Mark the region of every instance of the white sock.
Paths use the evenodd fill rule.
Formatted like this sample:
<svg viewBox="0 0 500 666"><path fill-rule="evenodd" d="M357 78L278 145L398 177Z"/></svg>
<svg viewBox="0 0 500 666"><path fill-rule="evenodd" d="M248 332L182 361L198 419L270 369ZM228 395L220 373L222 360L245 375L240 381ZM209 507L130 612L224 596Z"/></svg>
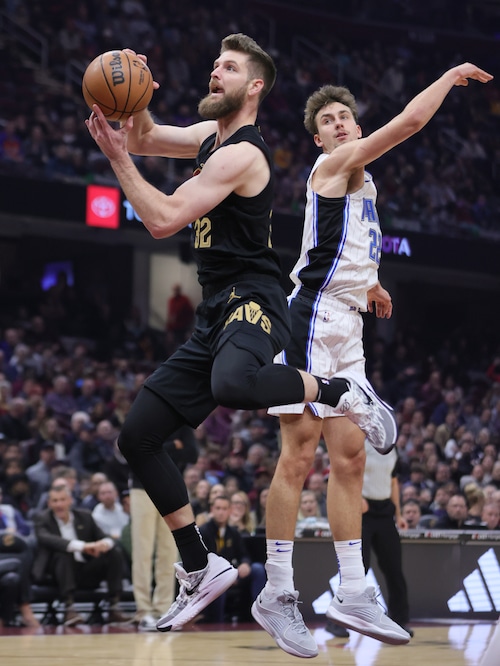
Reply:
<svg viewBox="0 0 500 666"><path fill-rule="evenodd" d="M291 592L295 590L293 579L293 572L292 561L294 541L266 539L267 555L265 567L267 575L267 581L264 589L266 597L271 598L282 594L284 590Z"/></svg>
<svg viewBox="0 0 500 666"><path fill-rule="evenodd" d="M362 541L360 540L344 541L335 542L335 547L337 558L340 577L340 583L339 588L344 596L355 596L363 592L366 588L365 572L362 557Z"/></svg>

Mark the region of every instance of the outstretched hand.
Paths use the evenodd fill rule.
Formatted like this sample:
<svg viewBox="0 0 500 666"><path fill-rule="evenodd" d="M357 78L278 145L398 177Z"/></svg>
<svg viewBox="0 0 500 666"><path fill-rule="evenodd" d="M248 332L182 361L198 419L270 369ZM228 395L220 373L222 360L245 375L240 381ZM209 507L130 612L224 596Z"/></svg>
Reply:
<svg viewBox="0 0 500 666"><path fill-rule="evenodd" d="M113 129L105 117L101 109L97 105L93 105L93 111L85 123L90 134L106 157L111 161L115 160L124 155L128 155L127 142L127 136L133 126L133 116L130 116L120 129Z"/></svg>
<svg viewBox="0 0 500 666"><path fill-rule="evenodd" d="M469 78L485 83L493 79L492 75L471 63L467 62L452 69L452 71L456 74L456 79L454 85L459 86L467 86L469 82Z"/></svg>

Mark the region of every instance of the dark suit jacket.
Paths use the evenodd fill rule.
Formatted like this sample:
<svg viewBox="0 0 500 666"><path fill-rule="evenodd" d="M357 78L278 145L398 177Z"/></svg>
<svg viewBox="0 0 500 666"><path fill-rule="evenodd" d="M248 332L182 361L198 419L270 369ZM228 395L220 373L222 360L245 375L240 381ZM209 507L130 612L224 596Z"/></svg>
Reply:
<svg viewBox="0 0 500 666"><path fill-rule="evenodd" d="M218 527L214 520L210 519L207 523L203 524L199 529L205 543L209 550L215 552L228 560L236 567L243 562L251 564L251 559L246 548L244 540L237 528L227 525L225 529L224 542L222 549L217 550L217 543Z"/></svg>
<svg viewBox="0 0 500 666"><path fill-rule="evenodd" d="M34 516L35 533L38 545L37 552L33 566L32 574L35 581L41 581L45 576L52 552L57 551L66 553L69 540L62 537L52 510L48 509ZM75 508L72 512L74 516L74 525L77 539L87 542L93 542L107 537L97 525L89 511Z"/></svg>

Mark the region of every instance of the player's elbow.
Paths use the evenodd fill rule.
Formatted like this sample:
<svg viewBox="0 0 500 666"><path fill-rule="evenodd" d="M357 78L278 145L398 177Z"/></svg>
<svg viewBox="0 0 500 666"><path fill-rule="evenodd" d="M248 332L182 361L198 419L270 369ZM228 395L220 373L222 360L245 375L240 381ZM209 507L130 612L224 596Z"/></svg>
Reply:
<svg viewBox="0 0 500 666"><path fill-rule="evenodd" d="M156 217L154 220L144 221L144 223L152 237L157 240L165 238L170 236L174 233L169 231L168 224L166 220L158 220Z"/></svg>
<svg viewBox="0 0 500 666"><path fill-rule="evenodd" d="M412 109L405 120L405 125L408 131L408 135L410 136L416 133L423 128L426 123L428 122L429 118L428 110L423 106Z"/></svg>
<svg viewBox="0 0 500 666"><path fill-rule="evenodd" d="M186 225L181 219L174 215L170 216L159 216L155 215L150 218L143 221L151 236L155 239L161 239L169 237L173 235Z"/></svg>

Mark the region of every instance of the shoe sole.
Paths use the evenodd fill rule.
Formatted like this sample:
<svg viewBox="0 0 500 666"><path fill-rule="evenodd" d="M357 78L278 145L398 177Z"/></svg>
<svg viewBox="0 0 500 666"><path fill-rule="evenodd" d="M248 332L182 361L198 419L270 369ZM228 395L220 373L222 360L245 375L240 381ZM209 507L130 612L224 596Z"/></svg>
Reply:
<svg viewBox="0 0 500 666"><path fill-rule="evenodd" d="M170 624L164 626L160 626L160 621L156 626L157 630L162 632L179 631L187 623L196 617L205 607L231 587L238 577L238 571L231 566L227 569L220 572L208 583L206 591L200 591L195 602L189 605L173 618ZM217 586L211 584L216 581Z"/></svg>
<svg viewBox="0 0 500 666"><path fill-rule="evenodd" d="M367 636L388 644L395 645L403 645L409 643L410 639L409 634L399 636L394 634L390 635L381 631L376 631L373 624L369 623L357 618L353 618L358 624L345 618L349 618L353 617L343 614L336 615L329 607L326 612L326 616L337 624L347 629L350 629Z"/></svg>
<svg viewBox="0 0 500 666"><path fill-rule="evenodd" d="M254 602L251 608L251 612L252 616L255 620L275 641L280 648L287 653L302 658L313 658L317 656L319 652L305 654L300 652L287 644L283 640L280 636L276 634L272 625L268 624L264 615L261 614L258 604Z"/></svg>
<svg viewBox="0 0 500 666"><path fill-rule="evenodd" d="M391 407L378 396L373 388L366 378L356 377L347 372L345 373L339 373L339 378L346 379L351 382L354 382L365 395L371 400L377 403L381 408L382 414L382 418L386 432L390 429L386 426L389 426L391 431L391 437L387 439L392 441L391 445L382 449L374 446L375 450L382 455L387 455L393 450L396 444L397 434L397 425L393 415L394 411Z"/></svg>
<svg viewBox="0 0 500 666"><path fill-rule="evenodd" d="M360 386L366 392L372 400L376 401L381 406L383 413L383 421L387 432L387 426L389 422L392 431L390 439L392 440L392 444L388 447L382 449L374 447L381 455L387 455L393 450L396 444L397 436L397 425L394 416L394 410L378 396L369 383L367 382L366 386Z"/></svg>

